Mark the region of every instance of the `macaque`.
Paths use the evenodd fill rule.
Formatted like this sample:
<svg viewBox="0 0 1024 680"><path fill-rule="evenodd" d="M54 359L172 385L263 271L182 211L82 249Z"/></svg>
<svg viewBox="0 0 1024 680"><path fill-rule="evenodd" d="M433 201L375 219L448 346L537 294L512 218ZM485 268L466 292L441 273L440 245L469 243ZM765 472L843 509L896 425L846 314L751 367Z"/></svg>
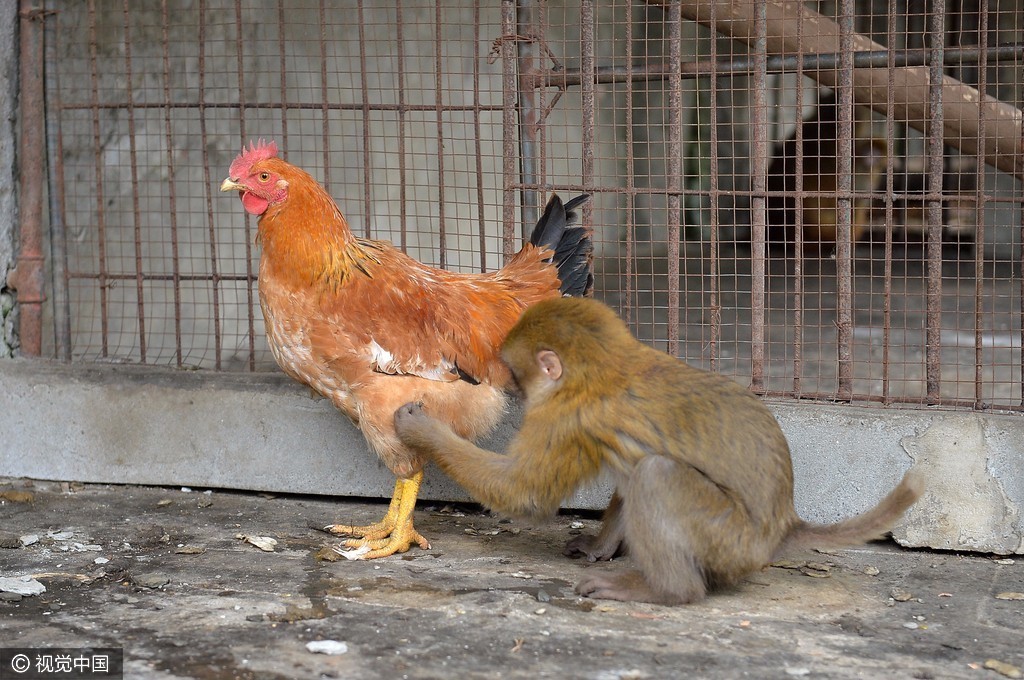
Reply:
<svg viewBox="0 0 1024 680"><path fill-rule="evenodd" d="M803 546L839 546L879 538L921 494L921 483L912 472L872 510L834 525L814 525L801 520L794 509L792 466L787 442L773 415L753 393L726 377L697 369L637 341L611 308L591 299L557 298L529 307L503 343L502 355L527 400L521 428L504 455L480 449L411 402L395 412L396 431L404 443L428 456L477 500L500 513L529 518L553 514L578 486L596 477L603 467L611 471L616 488L597 539L575 538L566 550L586 555L591 561L609 559L625 547L638 570L624 573L587 573L576 586L577 593L594 598L673 604L701 601L708 590L733 584L769 563L780 550Z"/></svg>
<svg viewBox="0 0 1024 680"><path fill-rule="evenodd" d="M767 172L767 219L769 243L794 245L797 225L796 210L800 210L802 221L802 242L804 251L828 249L836 243L838 216L838 106L835 94L821 98L813 116L801 123L802 139L798 144L795 132L777 148ZM883 187L890 148L867 107L855 106L853 113L853 156L852 189L855 194L879 191ZM851 226L851 241L857 242L868 234L872 227L872 198L865 196L853 198ZM802 199L796 196L797 149L802 149L802 191L808 193Z"/></svg>

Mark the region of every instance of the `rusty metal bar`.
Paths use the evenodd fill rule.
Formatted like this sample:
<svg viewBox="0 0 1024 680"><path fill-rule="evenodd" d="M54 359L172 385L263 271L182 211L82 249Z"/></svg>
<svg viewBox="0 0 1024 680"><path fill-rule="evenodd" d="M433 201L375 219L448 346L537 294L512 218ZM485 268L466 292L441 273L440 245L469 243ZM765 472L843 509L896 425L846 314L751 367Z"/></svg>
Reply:
<svg viewBox="0 0 1024 680"><path fill-rule="evenodd" d="M210 166L208 154L209 142L206 119L206 22L200 20L198 34L198 73L199 119L205 191L208 232L208 240L210 248L210 267L211 301L213 309L212 322L214 337L214 364L216 370L220 370L222 357L222 331L219 305L220 301L219 291L221 279L219 273L213 202L214 184L210 175ZM201 18L206 16L206 0L199 0L198 8ZM244 144L244 115L240 108L241 137ZM254 370L255 359L253 354L250 358L250 370ZM248 217L245 217L246 237L248 241ZM242 40L238 40L240 50ZM240 96L244 93L240 89Z"/></svg>
<svg viewBox="0 0 1024 680"><path fill-rule="evenodd" d="M487 272L487 223L485 217L484 180L482 138L482 122L481 117L482 109L480 96L481 88L481 59L472 59L473 69L472 75L473 81L473 114L474 148L475 165L478 242L481 272ZM480 3L473 3L474 11L474 44L481 44L481 28ZM404 188L404 178L402 182Z"/></svg>
<svg viewBox="0 0 1024 680"><path fill-rule="evenodd" d="M68 270L63 153L63 140L60 123L60 91L58 71L55 67L59 52L57 48L58 40L53 3L47 3L47 17L44 28L44 71L46 78L44 97L47 154L48 202L50 229L50 257L53 305L55 356L59 361L70 362L72 350L71 323Z"/></svg>
<svg viewBox="0 0 1024 680"><path fill-rule="evenodd" d="M836 321L837 331L837 398L846 401L852 398L852 232L851 223L853 203L852 195L853 187L853 68L851 51L854 28L854 0L840 0L837 21L840 28L839 46L841 55L837 86L837 104L838 110L837 141L836 234L835 239L836 261L837 297Z"/></svg>
<svg viewBox="0 0 1024 680"><path fill-rule="evenodd" d="M882 383L881 398L883 403L890 404L890 364L892 325L892 298L893 228L894 158L894 140L895 124L892 116L887 116L885 125L886 133L886 141L889 151L886 166L885 233L883 275L883 331L882 354ZM887 44L891 46L895 44L897 37L897 29L896 16L897 0L888 0L887 11ZM887 90L887 110L892 111L895 103L895 80L894 76L895 58L895 51L891 50L887 66L888 79Z"/></svg>
<svg viewBox="0 0 1024 680"><path fill-rule="evenodd" d="M107 280L105 197L99 114L99 100L96 9L94 0L90 0L88 11L90 46L90 103L93 147L95 151L94 177L97 233L98 283L100 302L101 349L101 358L109 357L108 278ZM203 76L202 60L200 61L200 80Z"/></svg>
<svg viewBox="0 0 1024 680"><path fill-rule="evenodd" d="M595 85L592 77L585 77L581 84L582 130L582 184L588 185L594 180L595 120ZM581 71L585 74L592 74L596 65L595 57L594 6L593 0L580 0L581 58ZM592 202L588 201L582 208L582 222L589 225L593 207Z"/></svg>
<svg viewBox="0 0 1024 680"><path fill-rule="evenodd" d="M987 197L984 190L986 167L980 155L975 155L975 172L978 180L975 186L975 195L976 199L974 217L975 226L974 243L974 285L975 366L974 385L975 402L973 409L980 410L984 405L983 382L983 336L984 272L985 220L985 205ZM979 62L976 86L979 92L987 92L987 68L986 47L989 38L988 34L989 26L988 17L989 5L988 0L980 0L977 17L978 23L976 27L978 44L982 56ZM978 136L983 139L986 134L986 122L984 116L979 115L978 124Z"/></svg>
<svg viewBox="0 0 1024 680"><path fill-rule="evenodd" d="M661 79L678 75L684 78L731 74L753 74L757 67L754 58L737 57L721 62L712 59L680 63L676 67L673 61L626 67L598 67L595 71L595 81L600 84ZM796 72L834 71L841 68L844 57L842 52L831 53L779 55L767 57L766 72L773 74ZM887 67L892 62L893 67L929 66L933 58L929 50L922 49L874 50L852 52L852 68ZM947 49L942 57L944 65L972 64L984 58L988 61L1016 60L1024 56L1024 43L1009 43L987 48L983 56L976 47ZM568 68L561 71L548 71L537 73L534 79L533 87L567 87L579 85L582 77L578 69Z"/></svg>
<svg viewBox="0 0 1024 680"><path fill-rule="evenodd" d="M280 109L333 111L362 110L362 103L265 101L221 102L177 101L171 104L171 108L192 109L202 106L208 109ZM675 70L665 65L656 64L641 68L596 67L594 82L598 84L664 79L675 74ZM693 78L715 75L753 73L753 68L744 57L732 60L716 63L710 61L686 62L680 65L679 75L684 78ZM578 69L569 69L558 71L543 71L525 76L532 88L567 87L579 85L580 77ZM986 57L989 62L1024 58L1024 42L986 49ZM802 71L835 70L840 57L839 53L803 55L808 64ZM890 51L854 52L854 67L859 68L886 66ZM371 105L373 111L398 111L401 107L405 112L434 111L433 104L391 104L382 102ZM977 48L963 48L946 52L960 56L944 58L945 64L965 64L977 62L981 57ZM776 65L766 73L798 72L798 55L783 57L770 57L769 62ZM100 103L64 104L62 110L124 109L124 102L109 101ZM930 60L916 56L922 50L906 50L907 54L899 59L905 66L930 65ZM163 102L135 102L136 110L165 107ZM453 104L446 107L449 112L465 111L472 112L474 106ZM486 111L501 111L504 107L500 105L485 106L480 109Z"/></svg>
<svg viewBox="0 0 1024 680"><path fill-rule="evenodd" d="M517 93L516 50L512 39L516 31L516 0L502 0L501 13L503 39L500 44L500 53L502 64L503 178L503 200L502 225L503 257L507 261L515 251L515 190L519 183L516 168L516 109Z"/></svg>
<svg viewBox="0 0 1024 680"><path fill-rule="evenodd" d="M270 110L285 109L323 111L361 111L363 107L362 103L329 102L325 103L301 102L249 101L240 103L232 102L203 102L202 106L208 109L249 110ZM432 104L407 104L403 109L408 112L433 112L436 107ZM98 102L96 108L100 110L121 110L125 108L124 102ZM371 111L399 111L399 105L380 102L370 106ZM135 102L135 110L154 109L164 109L163 102ZM171 109L195 109L200 106L200 102L172 102ZM446 107L447 112L472 112L473 108L471 104L461 105L453 104ZM92 104L65 104L62 108L67 111L78 110L93 110ZM500 111L503 107L499 105L484 105L481 110L490 111Z"/></svg>
<svg viewBox="0 0 1024 680"><path fill-rule="evenodd" d="M667 238L667 274L668 278L667 319L667 352L673 356L679 356L680 298L680 248L682 209L681 194L669 194L667 198L668 221ZM669 110L670 116L667 146L667 186L677 190L683 186L682 149L683 124L682 107L682 79L677 76L669 79ZM669 44L669 58L672 63L680 63L682 55L682 29L681 2L675 0L669 4L668 22Z"/></svg>
<svg viewBox="0 0 1024 680"><path fill-rule="evenodd" d="M633 327L633 312L635 303L636 273L637 266L635 249L636 233L636 179L633 105L634 97L633 81L626 81L626 92L625 101L630 104L625 107L626 193L626 213L624 265L624 292L623 311L625 323ZM631 0L628 0L626 8L627 21L625 38L627 55L632 55L634 48L634 7Z"/></svg>
<svg viewBox="0 0 1024 680"><path fill-rule="evenodd" d="M767 85L767 20L766 3L760 2L755 5L753 49L755 67L753 74L751 101L751 173L752 177L751 224L751 390L762 394L765 389L765 311L767 302L766 289L766 223L767 159L769 154L767 108L765 93Z"/></svg>
<svg viewBox="0 0 1024 680"><path fill-rule="evenodd" d="M940 197L926 199L927 233L926 349L926 392L928 403L938 403L941 399L941 373L942 273L942 202ZM932 0L929 17L929 30L933 42L930 48L933 56L929 68L927 158L928 178L930 191L939 190L943 185L944 162L942 70L944 46L946 5L944 0Z"/></svg>
<svg viewBox="0 0 1024 680"><path fill-rule="evenodd" d="M326 0L320 0L318 4L320 32L319 48L320 52L320 83L321 139L321 148L323 156L323 183L330 191L331 157L330 148L329 120L327 104L330 100L329 93L327 65L327 21ZM369 172L369 167L364 165L364 172ZM362 75L365 80L365 69L362 69ZM239 24L239 35L241 35L241 24ZM359 20L361 31L363 23ZM362 52L362 41L359 46Z"/></svg>
<svg viewBox="0 0 1024 680"><path fill-rule="evenodd" d="M368 78L368 64L366 47L364 1L360 0L357 4L357 13L360 77L360 90L362 109L362 157L364 228L364 234L368 239L372 236L372 196L371 189L372 181L369 87ZM321 42L320 46L322 58L323 90L322 103L327 103L326 54L327 43L325 22L321 20ZM406 225L404 219L401 224L400 244L404 248L407 243ZM326 149L328 141L327 136L329 127L328 120L328 111L324 110L324 143ZM329 164L329 159L325 156L325 167ZM329 176L329 171L325 168L325 179ZM320 9L325 12L323 1ZM401 24L401 15L396 18Z"/></svg>
<svg viewBox="0 0 1024 680"><path fill-rule="evenodd" d="M156 273L143 273L142 277L144 281L172 281L177 280L185 282L203 281L209 282L211 277L207 274L187 274L181 273L176 276L172 273L168 274ZM90 272L73 271L69 270L67 278L77 280L95 280L99 278L98 274ZM136 281L137 275L133 273L108 273L104 278L109 281ZM226 274L219 277L219 281L248 281L247 276L243 274L235 275Z"/></svg>
<svg viewBox="0 0 1024 680"><path fill-rule="evenodd" d="M444 96L443 81L443 60L442 17L441 0L437 0L435 4L435 104L437 155L437 189L438 211L438 238L439 266L443 268L447 266L446 202L445 195L446 188L445 181L445 158L444 154L445 140L443 94Z"/></svg>
<svg viewBox="0 0 1024 680"><path fill-rule="evenodd" d="M127 124L129 143L129 163L132 186L138 188L138 166L134 103L134 96L129 4L129 0L124 0L123 9L125 83L127 106ZM141 210L138 191L132 191L133 236L135 264L140 363L146 363L147 351L144 281L142 277L143 272Z"/></svg>
<svg viewBox="0 0 1024 680"><path fill-rule="evenodd" d="M164 122L167 153L167 184L169 207L168 224L170 232L170 241L172 268L175 346L176 363L180 367L183 363L183 352L181 330L181 294L179 240L177 218L178 213L177 209L174 152L174 142L171 118L171 110L168 106L165 110ZM164 102L168 104L171 100L171 75L169 49L169 16L167 0L161 0L163 83Z"/></svg>
<svg viewBox="0 0 1024 680"><path fill-rule="evenodd" d="M793 211L795 217L794 232L794 282L793 305L794 310L793 379L793 394L798 397L802 394L804 312L805 299L803 227L804 210L797 209ZM802 123L802 114L805 83L802 77L797 79L796 88L796 97L798 114L795 129L795 146L796 150L794 180L794 205L797 201L806 199L804 188L804 127ZM801 14L797 19L797 41L803 40L804 18ZM798 73L802 72L803 56L798 54Z"/></svg>
<svg viewBox="0 0 1024 680"><path fill-rule="evenodd" d="M713 76L709 80L710 158L709 199L710 224L709 267L709 291L710 337L708 347L711 371L718 371L718 345L721 329L721 309L719 301L719 280L720 236L719 232L720 222L719 210L720 204L719 169L719 142L718 91L719 79ZM716 2L709 3L709 14L708 27L710 31L710 61L717 62L718 50L717 21Z"/></svg>
<svg viewBox="0 0 1024 680"><path fill-rule="evenodd" d="M280 94L281 102L287 102L287 68L286 47L287 43L285 35L286 17L286 12L285 8L286 0L278 0L278 37L280 84ZM289 149L288 136L288 126L287 107L281 107L282 145L284 149Z"/></svg>
<svg viewBox="0 0 1024 680"><path fill-rule="evenodd" d="M244 221L245 266L247 283L246 288L247 329L249 362L250 371L255 371L255 313L256 301L254 297L254 289L257 278L252 269L253 255L252 216L246 215ZM241 0L235 0L235 14L237 42L236 50L239 102L245 102L245 79L244 60L243 19ZM244 109L239 109L239 127L243 142L247 136ZM218 350L216 362L219 368L222 353ZM211 222L211 243L215 240ZM327 150L325 144L325 155Z"/></svg>
<svg viewBox="0 0 1024 680"><path fill-rule="evenodd" d="M540 193L536 188L540 183L541 168L537 164L542 152L536 139L539 131L541 107L538 101L538 90L535 85L535 73L540 72L538 63L539 47L536 42L541 33L535 0L516 0L517 20L516 43L519 81L518 98L521 200L521 237L526 238L539 218L542 199Z"/></svg>
<svg viewBox="0 0 1024 680"><path fill-rule="evenodd" d="M44 277L45 263L43 248L43 190L45 181L44 96L44 45L43 40L45 12L32 0L22 0L20 7L20 69L21 97L20 106L21 132L19 155L19 192L20 232L19 249L14 269L8 274L8 285L17 291L18 317L18 333L21 355L38 358L42 351L42 305L46 298Z"/></svg>
<svg viewBox="0 0 1024 680"><path fill-rule="evenodd" d="M406 106L405 77L406 71L405 56L403 8L401 0L396 1L396 60L398 81L397 88L398 109L397 113L399 130L397 147L399 172L399 190L400 246L404 252L408 246L408 205L406 142ZM367 210L369 210L369 194L366 198ZM370 229L369 218L365 228ZM368 109L363 113L368 116Z"/></svg>

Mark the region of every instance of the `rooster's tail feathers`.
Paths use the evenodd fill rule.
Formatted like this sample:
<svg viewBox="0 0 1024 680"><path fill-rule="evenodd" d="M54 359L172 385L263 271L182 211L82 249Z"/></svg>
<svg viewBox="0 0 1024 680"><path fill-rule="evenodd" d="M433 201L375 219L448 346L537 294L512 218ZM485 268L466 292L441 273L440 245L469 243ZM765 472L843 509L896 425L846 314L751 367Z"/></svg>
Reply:
<svg viewBox="0 0 1024 680"><path fill-rule="evenodd" d="M562 295L578 297L586 296L591 292L593 284L593 276L591 268L593 245L591 236L588 230L577 223L578 216L574 209L583 204L590 198L589 194L580 195L563 204L559 196L555 194L550 199L530 238L531 244L551 250L554 254L551 260L557 267Z"/></svg>

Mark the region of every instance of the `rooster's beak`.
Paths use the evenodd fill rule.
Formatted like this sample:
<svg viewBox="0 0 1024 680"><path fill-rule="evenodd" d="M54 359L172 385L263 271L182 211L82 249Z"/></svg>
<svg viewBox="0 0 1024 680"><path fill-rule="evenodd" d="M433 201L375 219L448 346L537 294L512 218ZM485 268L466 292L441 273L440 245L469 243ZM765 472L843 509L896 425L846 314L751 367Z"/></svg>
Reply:
<svg viewBox="0 0 1024 680"><path fill-rule="evenodd" d="M245 186L233 180L230 177L225 179L222 183L219 190L223 192L233 190L242 191L247 190Z"/></svg>

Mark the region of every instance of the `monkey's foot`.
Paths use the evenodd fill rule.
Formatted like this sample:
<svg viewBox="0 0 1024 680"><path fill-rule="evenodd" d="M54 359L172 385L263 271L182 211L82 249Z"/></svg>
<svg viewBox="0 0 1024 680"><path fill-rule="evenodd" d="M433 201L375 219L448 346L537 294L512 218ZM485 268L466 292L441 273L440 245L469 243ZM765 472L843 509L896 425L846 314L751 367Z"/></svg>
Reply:
<svg viewBox="0 0 1024 680"><path fill-rule="evenodd" d="M423 474L421 470L411 478L397 480L389 508L384 518L379 522L369 525L360 526L350 525L329 525L323 529L334 534L355 536L355 538L343 542L334 549L348 559L373 559L405 552L414 544L423 549L430 549L430 543L413 528L412 515Z"/></svg>
<svg viewBox="0 0 1024 680"><path fill-rule="evenodd" d="M595 599L605 599L629 601L637 598L627 596L633 593L630 589L623 589L617 578L596 574L584 576L575 586L575 590L578 594Z"/></svg>
<svg viewBox="0 0 1024 680"><path fill-rule="evenodd" d="M671 605L696 601L703 598L701 594L690 596L656 592L644 580L641 574L634 572L628 572L623 574L612 575L598 574L589 574L583 577L575 586L575 590L578 594L595 599L605 599L623 601L632 601Z"/></svg>

